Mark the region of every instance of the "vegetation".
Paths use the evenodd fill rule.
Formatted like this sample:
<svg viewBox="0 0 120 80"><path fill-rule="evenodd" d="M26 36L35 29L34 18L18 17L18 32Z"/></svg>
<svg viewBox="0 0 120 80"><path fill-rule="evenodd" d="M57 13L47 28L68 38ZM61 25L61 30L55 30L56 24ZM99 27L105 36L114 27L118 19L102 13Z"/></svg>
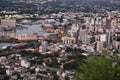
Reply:
<svg viewBox="0 0 120 80"><path fill-rule="evenodd" d="M120 5L117 3L109 3L111 2L104 0L106 1L92 0L93 1L89 0L67 0L65 5L63 2L63 0L56 1L50 2L48 2L42 5L43 4L38 4L40 5L33 3L27 3L27 1L25 0L21 2L19 2L16 0L0 0L0 9L3 10L13 11L17 11L17 13L22 14L32 14L37 13L41 15L42 14L49 14L53 13L66 12L72 12L70 11L77 12L81 11L84 12L97 12L99 8L100 9L104 9L103 8L110 11L119 10L120 8L119 9ZM43 7L39 10L38 9L39 5ZM1 15L5 15L6 13L4 14L0 14ZM74 6L76 5L81 5L79 6Z"/></svg>
<svg viewBox="0 0 120 80"><path fill-rule="evenodd" d="M81 66L80 64L78 69L76 69L76 75L75 73L76 80L120 80L120 65L117 60L115 60L107 56L97 56L90 58L85 62L87 63L83 63Z"/></svg>
<svg viewBox="0 0 120 80"><path fill-rule="evenodd" d="M70 70L75 69L77 69L79 65L83 63L86 58L86 57L80 54L76 54L67 58L70 58L68 59L72 61L67 61L69 62L64 64L64 69Z"/></svg>
<svg viewBox="0 0 120 80"><path fill-rule="evenodd" d="M82 53L86 51L83 50L78 48L74 48L68 47L66 48L66 52L70 52L77 53L81 52Z"/></svg>

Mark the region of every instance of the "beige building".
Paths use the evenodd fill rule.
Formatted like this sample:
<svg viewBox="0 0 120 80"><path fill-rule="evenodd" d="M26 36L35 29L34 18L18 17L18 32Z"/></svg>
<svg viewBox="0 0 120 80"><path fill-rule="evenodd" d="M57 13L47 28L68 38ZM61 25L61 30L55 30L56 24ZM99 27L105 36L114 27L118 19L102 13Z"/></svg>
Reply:
<svg viewBox="0 0 120 80"><path fill-rule="evenodd" d="M78 24L74 24L71 26L71 30L76 30L80 27L79 26Z"/></svg>
<svg viewBox="0 0 120 80"><path fill-rule="evenodd" d="M8 19L5 19L1 20L1 27L16 27L16 20Z"/></svg>
<svg viewBox="0 0 120 80"><path fill-rule="evenodd" d="M120 46L120 42L118 41L113 41L113 48L118 49Z"/></svg>
<svg viewBox="0 0 120 80"><path fill-rule="evenodd" d="M45 33L44 37L46 38L44 39L49 39L53 40L58 39L58 33Z"/></svg>
<svg viewBox="0 0 120 80"><path fill-rule="evenodd" d="M64 44L69 44L67 45L71 44L75 44L76 42L76 38L72 37L69 37L66 36L62 37L61 41L62 40Z"/></svg>
<svg viewBox="0 0 120 80"><path fill-rule="evenodd" d="M6 37L15 38L16 35L14 30L12 31L6 31L2 34Z"/></svg>
<svg viewBox="0 0 120 80"><path fill-rule="evenodd" d="M16 39L21 40L37 40L38 38L37 34L20 34L22 35L18 35L17 34Z"/></svg>
<svg viewBox="0 0 120 80"><path fill-rule="evenodd" d="M104 47L104 42L99 41L98 43L97 41L97 51L100 53L102 53L104 48L103 45Z"/></svg>

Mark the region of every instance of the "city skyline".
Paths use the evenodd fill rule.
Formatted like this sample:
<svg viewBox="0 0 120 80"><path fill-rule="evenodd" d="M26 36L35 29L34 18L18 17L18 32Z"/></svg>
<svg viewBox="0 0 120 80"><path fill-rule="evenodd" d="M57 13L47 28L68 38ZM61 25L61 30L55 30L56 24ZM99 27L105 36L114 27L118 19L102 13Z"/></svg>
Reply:
<svg viewBox="0 0 120 80"><path fill-rule="evenodd" d="M0 80L120 80L120 0L0 0Z"/></svg>

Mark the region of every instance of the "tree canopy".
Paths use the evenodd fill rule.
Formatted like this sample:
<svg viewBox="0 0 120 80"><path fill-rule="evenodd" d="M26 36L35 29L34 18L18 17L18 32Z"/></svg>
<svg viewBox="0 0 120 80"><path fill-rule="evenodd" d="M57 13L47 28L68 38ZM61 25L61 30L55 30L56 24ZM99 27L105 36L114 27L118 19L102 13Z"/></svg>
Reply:
<svg viewBox="0 0 120 80"><path fill-rule="evenodd" d="M76 75L76 80L120 80L120 67L116 62L111 59L107 57L107 58L104 56L105 57L101 56L96 56L98 57L93 57L88 59L85 64L81 65L76 71L75 77Z"/></svg>

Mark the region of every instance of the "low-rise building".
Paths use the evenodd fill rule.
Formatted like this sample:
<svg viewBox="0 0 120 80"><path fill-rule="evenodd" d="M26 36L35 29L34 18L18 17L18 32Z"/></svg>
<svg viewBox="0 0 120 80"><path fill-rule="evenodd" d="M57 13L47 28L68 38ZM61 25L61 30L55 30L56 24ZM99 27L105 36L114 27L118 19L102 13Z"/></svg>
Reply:
<svg viewBox="0 0 120 80"><path fill-rule="evenodd" d="M58 33L56 32L52 33L45 33L44 37L45 35L45 39L55 40L58 39Z"/></svg>
<svg viewBox="0 0 120 80"><path fill-rule="evenodd" d="M37 34L20 34L22 35L18 35L17 34L16 39L21 40L37 40L38 38Z"/></svg>
<svg viewBox="0 0 120 80"><path fill-rule="evenodd" d="M76 38L72 37L69 37L66 36L62 37L61 41L62 40L64 44L69 44L67 45L74 44L76 43Z"/></svg>

